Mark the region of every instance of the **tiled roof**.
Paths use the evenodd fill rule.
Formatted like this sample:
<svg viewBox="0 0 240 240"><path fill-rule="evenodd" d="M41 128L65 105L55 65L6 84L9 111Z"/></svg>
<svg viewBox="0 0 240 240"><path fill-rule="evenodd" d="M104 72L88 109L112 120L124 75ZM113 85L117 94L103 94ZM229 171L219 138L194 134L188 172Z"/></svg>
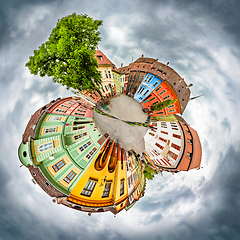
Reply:
<svg viewBox="0 0 240 240"><path fill-rule="evenodd" d="M37 183L49 196L54 197L62 197L66 196L66 195L59 191L54 187L51 184L44 176L41 171L40 171L38 167L34 168L33 166L29 166L29 168L28 168L32 176ZM47 181L47 186L46 184Z"/></svg>
<svg viewBox="0 0 240 240"><path fill-rule="evenodd" d="M134 63L130 63L129 66L122 67L118 69L121 74L125 73L126 74L132 71L145 72L153 74L159 77L169 84L173 89L178 97L181 109L181 113L183 113L188 103L190 97L190 93L191 93L186 83L183 79L175 70L168 66L162 63L158 62L158 59L139 57Z"/></svg>
<svg viewBox="0 0 240 240"><path fill-rule="evenodd" d="M158 59L149 58L143 57L141 57L137 59L134 63L145 63L152 64L158 60Z"/></svg>
<svg viewBox="0 0 240 240"><path fill-rule="evenodd" d="M61 100L61 98L57 98L59 99L53 100L49 103L37 110L31 117L27 125L23 135L22 136L22 143L26 144L28 141L30 136L33 137L34 137L35 127L36 127L38 122L46 110L57 102Z"/></svg>
<svg viewBox="0 0 240 240"><path fill-rule="evenodd" d="M189 126L189 129L192 135L193 139L193 148L192 159L191 163L189 167L189 170L192 169L200 167L201 163L202 153L202 149L199 137L197 133L194 129Z"/></svg>
<svg viewBox="0 0 240 240"><path fill-rule="evenodd" d="M131 69L131 63L130 65L118 68L118 70L120 73L121 74L128 74Z"/></svg>
<svg viewBox="0 0 240 240"><path fill-rule="evenodd" d="M97 49L96 52L95 56L96 56L98 63L98 65L111 65L115 66L114 65L101 51Z"/></svg>

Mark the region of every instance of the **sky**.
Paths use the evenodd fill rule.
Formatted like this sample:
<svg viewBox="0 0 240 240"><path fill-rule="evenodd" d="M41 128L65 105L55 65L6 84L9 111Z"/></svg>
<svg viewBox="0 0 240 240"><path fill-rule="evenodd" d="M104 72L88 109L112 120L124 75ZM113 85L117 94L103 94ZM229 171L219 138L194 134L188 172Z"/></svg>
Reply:
<svg viewBox="0 0 240 240"><path fill-rule="evenodd" d="M238 132L240 84L240 41L239 15L240 2L236 0L168 0L133 0L129 1L83 0L10 0L6 1L0 0L0 99L1 103L0 114L0 132L2 139L0 143L0 239L52 239L94 239L101 240L136 239L163 240L187 239L205 240L239 239L240 233L240 149L240 136ZM46 41L57 20L74 12L81 14L86 14L95 19L104 20L100 30L102 39L98 47L118 68L121 63L127 65L142 55L158 59L164 63L170 62L169 66L175 69L185 80L187 84L192 83L191 92L192 97L203 94L203 97L190 101L183 115L186 121L198 132L202 145L202 169L174 174L164 173L155 177L153 181L147 181L145 196L136 203L134 207L127 212L123 211L115 217L110 213L94 214L90 217L85 213L52 203L51 198L37 185L33 184L27 168L22 167L17 154L23 132L32 114L43 105L58 97L70 96L73 94L46 77L31 76L25 64L38 46Z"/></svg>

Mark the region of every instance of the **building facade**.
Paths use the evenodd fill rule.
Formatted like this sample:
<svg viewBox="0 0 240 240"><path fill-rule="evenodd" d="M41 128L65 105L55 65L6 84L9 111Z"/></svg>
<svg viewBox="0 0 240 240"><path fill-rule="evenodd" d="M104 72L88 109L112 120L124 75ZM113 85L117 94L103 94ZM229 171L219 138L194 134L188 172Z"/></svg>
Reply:
<svg viewBox="0 0 240 240"><path fill-rule="evenodd" d="M33 178L46 193L53 197L56 202L75 209L91 213L110 211L115 214L126 208L129 201L129 196L127 174L127 162L128 155L121 145L111 140L108 134L103 135L99 131L92 117L86 115L92 116L92 109L88 108L75 98L69 97L67 98L54 100L37 111L32 116L23 135L23 138L19 148L19 158L22 164L28 168ZM79 109L86 109L91 112L86 112L84 116L77 115Z"/></svg>
<svg viewBox="0 0 240 240"><path fill-rule="evenodd" d="M155 166L157 166L160 171L168 171L172 172L187 171L191 169L198 168L200 167L202 150L199 138L195 130L190 127L183 119L177 116L172 115L171 119L163 121L158 121L151 119L151 128L149 129L144 137L145 143L145 152L148 157L152 160Z"/></svg>

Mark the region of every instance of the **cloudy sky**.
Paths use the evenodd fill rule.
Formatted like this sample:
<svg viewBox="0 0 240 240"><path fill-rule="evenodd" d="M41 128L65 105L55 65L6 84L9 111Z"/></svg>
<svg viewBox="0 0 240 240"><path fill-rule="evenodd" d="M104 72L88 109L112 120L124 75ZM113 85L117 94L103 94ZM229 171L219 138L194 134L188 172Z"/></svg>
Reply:
<svg viewBox="0 0 240 240"><path fill-rule="evenodd" d="M239 239L240 233L240 138L238 133L240 76L240 41L239 15L240 2L236 0L177 0L120 1L94 0L20 0L1 1L0 14L0 92L1 100L0 119L1 127L0 131L2 139L0 143L0 239L112 239L170 239ZM39 186L32 183L30 174L26 168L19 168L20 164L17 153L22 134L31 116L38 108L56 98L73 95L64 88L51 82L51 78L41 78L37 76L31 76L25 64L32 53L41 43L46 41L57 20L74 12L81 14L87 14L95 19L102 19L104 24L100 28L102 40L98 47L119 67L122 62L125 66L142 55L155 58L164 63L168 62L185 80L188 84L193 83L191 90L193 97L204 93L204 97L190 101L183 116L198 133L203 146L202 169L185 172L174 175L166 173L148 182L145 196L128 212L122 211L115 219L111 213L94 214L90 217L85 213L72 210L52 203L51 198L42 191Z"/></svg>

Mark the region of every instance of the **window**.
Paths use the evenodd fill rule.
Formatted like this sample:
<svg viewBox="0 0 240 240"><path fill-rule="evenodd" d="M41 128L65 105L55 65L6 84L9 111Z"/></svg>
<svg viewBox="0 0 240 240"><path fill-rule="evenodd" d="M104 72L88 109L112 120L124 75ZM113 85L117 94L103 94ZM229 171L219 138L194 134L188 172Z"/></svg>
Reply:
<svg viewBox="0 0 240 240"><path fill-rule="evenodd" d="M90 93L90 97L95 100L94 96L91 94Z"/></svg>
<svg viewBox="0 0 240 240"><path fill-rule="evenodd" d="M153 86L154 87L160 82L158 81L156 81Z"/></svg>
<svg viewBox="0 0 240 240"><path fill-rule="evenodd" d="M173 137L180 139L181 139L181 135L173 134Z"/></svg>
<svg viewBox="0 0 240 240"><path fill-rule="evenodd" d="M141 86L140 89L139 88L138 92L139 94L142 88Z"/></svg>
<svg viewBox="0 0 240 240"><path fill-rule="evenodd" d="M79 148L80 151L82 152L92 144L91 140L90 142L89 140L88 142L84 144L80 147Z"/></svg>
<svg viewBox="0 0 240 240"><path fill-rule="evenodd" d="M135 81L136 75L136 73L133 78L133 81Z"/></svg>
<svg viewBox="0 0 240 240"><path fill-rule="evenodd" d="M108 89L106 85L105 86L106 91L108 91Z"/></svg>
<svg viewBox="0 0 240 240"><path fill-rule="evenodd" d="M145 81L146 82L150 83L151 79L152 81L153 76L149 75L147 75Z"/></svg>
<svg viewBox="0 0 240 240"><path fill-rule="evenodd" d="M129 178L128 176L128 187L130 188L131 185L133 181L132 176L132 174Z"/></svg>
<svg viewBox="0 0 240 240"><path fill-rule="evenodd" d="M108 180L105 184L104 190L102 196L102 198L107 197L109 197L110 190L111 186L111 182L109 181L108 183Z"/></svg>
<svg viewBox="0 0 240 240"><path fill-rule="evenodd" d="M64 113L66 111L62 109L56 109L55 112L59 112Z"/></svg>
<svg viewBox="0 0 240 240"><path fill-rule="evenodd" d="M77 109L77 111L86 113L86 111L81 109Z"/></svg>
<svg viewBox="0 0 240 240"><path fill-rule="evenodd" d="M167 154L172 158L176 160L178 156L179 155L177 155L169 150Z"/></svg>
<svg viewBox="0 0 240 240"><path fill-rule="evenodd" d="M165 112L161 111L157 113L159 115L164 113Z"/></svg>
<svg viewBox="0 0 240 240"><path fill-rule="evenodd" d="M173 110L169 110L168 112L175 112L175 109L171 109Z"/></svg>
<svg viewBox="0 0 240 240"><path fill-rule="evenodd" d="M85 114L83 113L79 113L75 112L74 114L80 116L85 116Z"/></svg>
<svg viewBox="0 0 240 240"><path fill-rule="evenodd" d="M162 88L162 86L160 86L154 91L158 92L157 91Z"/></svg>
<svg viewBox="0 0 240 240"><path fill-rule="evenodd" d="M108 78L108 75L106 69L105 72L106 78Z"/></svg>
<svg viewBox="0 0 240 240"><path fill-rule="evenodd" d="M148 90L142 95L144 96L150 91Z"/></svg>
<svg viewBox="0 0 240 240"><path fill-rule="evenodd" d="M144 99L144 103L146 103L150 97L152 97L151 93L150 95L149 95Z"/></svg>
<svg viewBox="0 0 240 240"><path fill-rule="evenodd" d="M68 108L69 108L69 106L62 104L61 103L61 107Z"/></svg>
<svg viewBox="0 0 240 240"><path fill-rule="evenodd" d="M154 96L153 98L148 101L150 102L156 98Z"/></svg>
<svg viewBox="0 0 240 240"><path fill-rule="evenodd" d="M162 131L160 132L168 135L168 132Z"/></svg>
<svg viewBox="0 0 240 240"><path fill-rule="evenodd" d="M89 160L97 150L97 147L95 147L85 156L87 160L88 159Z"/></svg>
<svg viewBox="0 0 240 240"><path fill-rule="evenodd" d="M49 121L58 121L62 118L59 116L50 116L48 120Z"/></svg>
<svg viewBox="0 0 240 240"><path fill-rule="evenodd" d="M111 78L111 74L109 70L108 72L109 76L109 78Z"/></svg>
<svg viewBox="0 0 240 240"><path fill-rule="evenodd" d="M173 104L171 105L170 105L166 108L172 108L176 106Z"/></svg>
<svg viewBox="0 0 240 240"><path fill-rule="evenodd" d="M163 100L165 100L171 97L169 96L171 95L168 95L164 97Z"/></svg>
<svg viewBox="0 0 240 240"><path fill-rule="evenodd" d="M120 183L120 196L124 194L124 179L122 179Z"/></svg>
<svg viewBox="0 0 240 240"><path fill-rule="evenodd" d="M48 127L50 128L45 128L44 130L44 134L53 133L55 133L57 129L57 127Z"/></svg>
<svg viewBox="0 0 240 240"><path fill-rule="evenodd" d="M84 126L76 126L78 127L73 127L73 131L78 131L76 130L84 129L86 127Z"/></svg>
<svg viewBox="0 0 240 240"><path fill-rule="evenodd" d="M138 93L141 94L145 88L141 87L141 91Z"/></svg>
<svg viewBox="0 0 240 240"><path fill-rule="evenodd" d="M134 181L135 183L138 179L138 177L136 171L133 175Z"/></svg>
<svg viewBox="0 0 240 240"><path fill-rule="evenodd" d="M69 184L76 175L76 173L72 171L63 179L63 180Z"/></svg>
<svg viewBox="0 0 240 240"><path fill-rule="evenodd" d="M151 132L149 132L149 136L150 135L154 137L155 135Z"/></svg>
<svg viewBox="0 0 240 240"><path fill-rule="evenodd" d="M162 151L164 147L157 143L154 144L161 149Z"/></svg>
<svg viewBox="0 0 240 240"><path fill-rule="evenodd" d="M160 140L164 142L167 142L167 140L161 137L159 137Z"/></svg>
<svg viewBox="0 0 240 240"><path fill-rule="evenodd" d="M171 123L171 128L174 130L178 130L177 124L176 123L172 123L171 121L170 125Z"/></svg>
<svg viewBox="0 0 240 240"><path fill-rule="evenodd" d="M43 153L44 152L54 148L53 143L52 141L50 142L39 145L39 149L38 147L39 152Z"/></svg>
<svg viewBox="0 0 240 240"><path fill-rule="evenodd" d="M165 89L158 94L161 95L167 91Z"/></svg>
<svg viewBox="0 0 240 240"><path fill-rule="evenodd" d="M98 180L89 179L87 183L81 193L81 195L87 196L90 197L96 185L97 181Z"/></svg>
<svg viewBox="0 0 240 240"><path fill-rule="evenodd" d="M87 132L83 132L83 133L75 135L76 136L73 136L75 141L87 135Z"/></svg>
<svg viewBox="0 0 240 240"><path fill-rule="evenodd" d="M65 162L62 160L60 160L60 161L52 166L52 167L56 173L58 171L64 166L65 166Z"/></svg>
<svg viewBox="0 0 240 240"><path fill-rule="evenodd" d="M73 103L69 101L70 102L66 102L67 104L72 105L73 105Z"/></svg>
<svg viewBox="0 0 240 240"><path fill-rule="evenodd" d="M172 142L171 147L172 147L177 150L178 150L179 152L181 147L173 143Z"/></svg>

